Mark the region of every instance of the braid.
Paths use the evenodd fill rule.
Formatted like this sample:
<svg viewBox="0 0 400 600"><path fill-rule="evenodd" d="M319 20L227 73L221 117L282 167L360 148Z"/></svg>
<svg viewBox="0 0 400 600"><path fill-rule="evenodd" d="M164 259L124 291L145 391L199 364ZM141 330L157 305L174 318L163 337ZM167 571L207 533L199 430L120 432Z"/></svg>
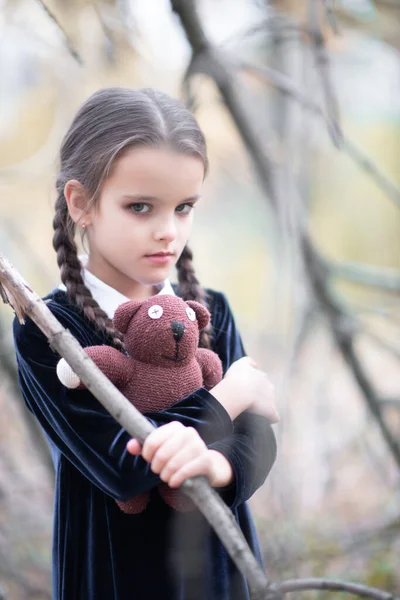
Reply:
<svg viewBox="0 0 400 600"><path fill-rule="evenodd" d="M57 254L57 262L60 269L61 279L67 289L67 293L70 299L82 309L84 314L87 319L95 324L98 331L106 334L112 341L115 347L124 352L123 336L114 327L112 322L93 297L90 291L85 285L81 273L82 267L77 254L77 247L74 240L75 225L69 215L66 201L63 192L60 190L55 206L55 215L53 221L53 227L54 231L53 240L53 246Z"/></svg>
<svg viewBox="0 0 400 600"><path fill-rule="evenodd" d="M181 296L185 300L194 300L209 308L209 304L206 292L200 284L195 274L193 263L193 254L189 247L186 245L177 263L178 279ZM210 348L212 336L212 328L211 323L200 334L200 346L203 347Z"/></svg>

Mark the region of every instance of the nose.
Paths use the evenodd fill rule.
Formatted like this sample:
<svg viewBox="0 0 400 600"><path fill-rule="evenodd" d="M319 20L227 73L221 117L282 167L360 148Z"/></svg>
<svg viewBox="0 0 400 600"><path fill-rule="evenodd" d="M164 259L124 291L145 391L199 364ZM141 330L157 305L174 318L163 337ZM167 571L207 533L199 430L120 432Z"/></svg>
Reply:
<svg viewBox="0 0 400 600"><path fill-rule="evenodd" d="M169 243L173 242L176 238L177 233L176 228L176 224L173 216L167 219L163 220L163 222L158 224L158 227L155 233L155 240L159 241L163 240Z"/></svg>
<svg viewBox="0 0 400 600"><path fill-rule="evenodd" d="M176 342L179 342L183 336L185 328L184 323L182 322L176 321L172 321L171 323L171 327L173 334L173 336Z"/></svg>

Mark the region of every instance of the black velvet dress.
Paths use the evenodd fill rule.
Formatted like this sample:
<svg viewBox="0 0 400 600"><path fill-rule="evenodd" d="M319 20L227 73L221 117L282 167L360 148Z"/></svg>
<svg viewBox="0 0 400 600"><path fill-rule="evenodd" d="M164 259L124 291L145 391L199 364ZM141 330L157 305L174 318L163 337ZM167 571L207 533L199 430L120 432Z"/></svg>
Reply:
<svg viewBox="0 0 400 600"><path fill-rule="evenodd" d="M58 380L55 369L60 356L50 349L47 339L29 318L24 326L15 319L13 325L21 391L28 407L37 418L49 441L55 468L55 487L53 549L53 600L244 600L249 598L247 584L229 557L221 543L198 510L181 514L167 506L155 490L160 480L140 456L131 456L125 448L130 437L88 390L68 390ZM156 428L175 419L198 430L209 447L222 452L231 462L234 473L234 483L218 491L232 511L254 553L261 563L259 546L252 518L246 502L263 483L276 458L276 443L273 431L267 418L245 412L232 422L222 405L203 387L161 413L145 413ZM222 293L208 290L212 300L210 307L214 332L213 350L221 357L224 371L245 353L226 298ZM65 328L75 336L82 346L106 343L62 290L56 288L46 298L48 307ZM146 490L151 491L149 504L143 514L127 515L118 508L115 499L125 500Z"/></svg>

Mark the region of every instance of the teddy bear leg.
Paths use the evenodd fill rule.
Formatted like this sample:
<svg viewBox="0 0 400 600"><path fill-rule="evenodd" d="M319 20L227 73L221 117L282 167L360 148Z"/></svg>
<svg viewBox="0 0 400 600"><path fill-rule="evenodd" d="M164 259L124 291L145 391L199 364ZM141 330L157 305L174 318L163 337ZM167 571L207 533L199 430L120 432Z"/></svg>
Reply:
<svg viewBox="0 0 400 600"><path fill-rule="evenodd" d="M120 501L116 500L116 502L119 507L121 511L127 514L138 514L144 511L147 506L149 497L149 493L147 492L134 497L133 497L126 501Z"/></svg>
<svg viewBox="0 0 400 600"><path fill-rule="evenodd" d="M188 512L194 510L196 507L190 498L183 494L180 490L170 488L166 483L160 483L157 488L160 495L163 499L166 504L176 510L183 512Z"/></svg>

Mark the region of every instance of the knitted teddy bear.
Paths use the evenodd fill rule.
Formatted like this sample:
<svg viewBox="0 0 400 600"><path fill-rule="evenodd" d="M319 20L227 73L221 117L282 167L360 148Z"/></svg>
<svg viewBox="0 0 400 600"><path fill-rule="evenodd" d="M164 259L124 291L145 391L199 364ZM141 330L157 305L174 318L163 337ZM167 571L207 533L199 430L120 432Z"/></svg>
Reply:
<svg viewBox="0 0 400 600"><path fill-rule="evenodd" d="M210 350L198 347L200 331L208 325L211 315L204 306L194 301L186 301L174 295L156 295L144 301L127 301L117 308L113 321L114 327L124 335L124 342L128 356L110 346L104 345L86 347L85 351L101 370L140 412L158 412L171 406L200 387L213 388L222 378L222 364L217 354ZM158 491L166 503L177 510L186 511L194 508L193 503L178 490L174 490L164 483L159 483ZM57 373L61 382L69 388L85 389L84 386L65 360L61 359L57 366ZM129 514L138 514L146 508L150 492L145 492L126 501L115 500L122 511Z"/></svg>

